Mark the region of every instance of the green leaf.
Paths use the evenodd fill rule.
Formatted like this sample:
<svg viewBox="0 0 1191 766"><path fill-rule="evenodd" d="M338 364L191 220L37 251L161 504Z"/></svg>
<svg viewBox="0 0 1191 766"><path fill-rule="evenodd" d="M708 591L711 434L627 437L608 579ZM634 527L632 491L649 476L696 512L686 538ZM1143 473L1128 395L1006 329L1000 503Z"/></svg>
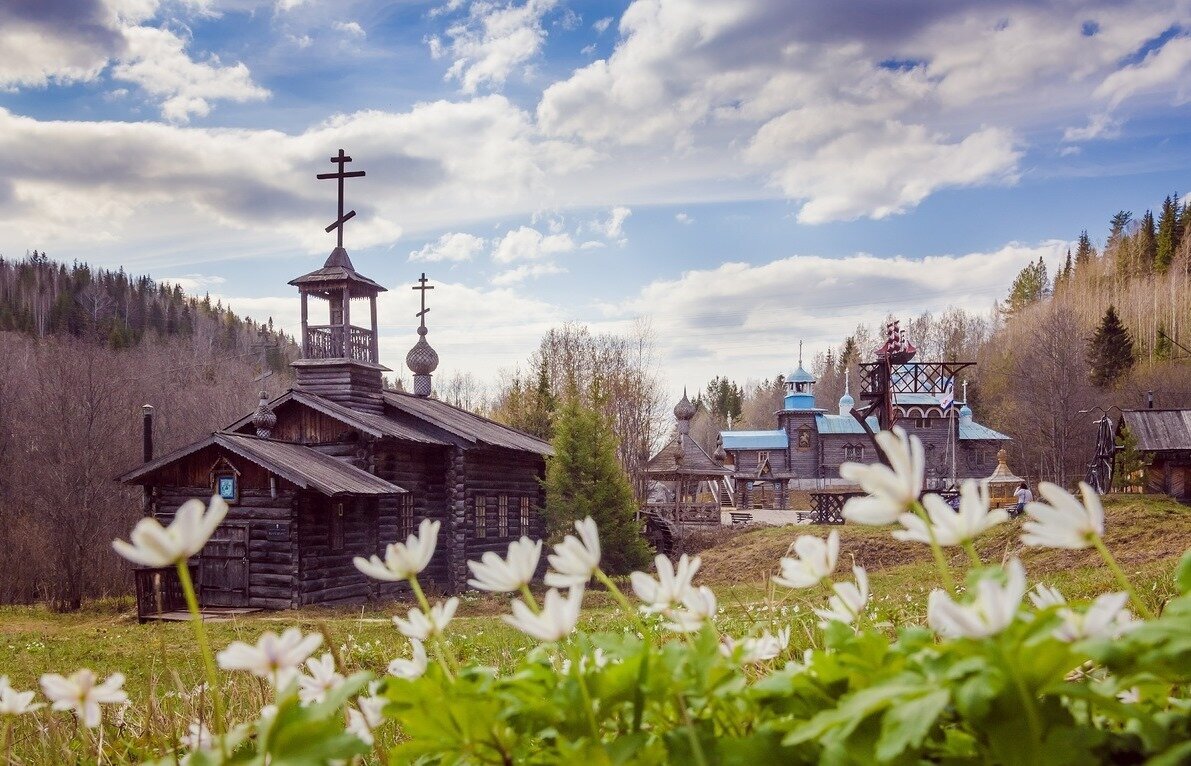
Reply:
<svg viewBox="0 0 1191 766"><path fill-rule="evenodd" d="M885 761L891 760L899 755L908 747L919 747L938 718L950 701L950 692L946 689L939 689L927 693L915 699L902 699L884 715L880 737L877 742L876 753L878 760Z"/></svg>
<svg viewBox="0 0 1191 766"><path fill-rule="evenodd" d="M1191 548L1182 555L1176 568L1175 581L1180 593L1184 595L1191 594Z"/></svg>

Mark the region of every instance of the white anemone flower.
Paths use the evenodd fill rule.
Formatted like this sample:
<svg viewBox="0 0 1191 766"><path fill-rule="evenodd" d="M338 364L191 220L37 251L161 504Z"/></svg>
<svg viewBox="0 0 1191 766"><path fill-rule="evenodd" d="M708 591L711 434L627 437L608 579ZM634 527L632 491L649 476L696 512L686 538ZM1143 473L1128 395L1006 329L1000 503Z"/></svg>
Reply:
<svg viewBox="0 0 1191 766"><path fill-rule="evenodd" d="M157 519L150 517L141 518L134 527L130 535L131 543L116 539L112 544L117 553L135 564L150 567L169 567L186 560L200 552L212 534L227 514L228 506L222 498L213 496L208 507L196 499L188 500L179 507L168 527L163 527Z"/></svg>
<svg viewBox="0 0 1191 766"><path fill-rule="evenodd" d="M967 543L992 527L1008 520L1008 512L1003 509L989 510L988 490L972 479L961 484L959 510L955 510L942 498L934 494L927 494L922 501L930 523L930 530L922 518L912 513L903 513L897 519L905 529L893 531L892 536L899 540L929 543L931 531L940 546L957 546Z"/></svg>
<svg viewBox="0 0 1191 766"><path fill-rule="evenodd" d="M61 711L72 710L87 728L97 728L102 721L101 705L106 704L124 705L129 701L127 695L123 690L124 676L120 673L114 673L101 683L97 683L97 678L94 672L88 669L80 669L68 677L56 674L46 674L41 677L40 681L43 692L52 704L52 709Z"/></svg>
<svg viewBox="0 0 1191 766"><path fill-rule="evenodd" d="M1020 560L1013 558L1007 564L1007 576L1004 584L987 577L978 582L975 589L975 598L971 604L959 604L941 589L933 590L928 599L928 624L941 635L948 637L962 637L979 639L998 634L1012 623L1026 590L1025 572Z"/></svg>
<svg viewBox="0 0 1191 766"><path fill-rule="evenodd" d="M574 630L579 618L584 591L582 585L570 588L568 596L564 596L556 589L552 588L546 593L541 610L537 615L520 599L515 599L511 604L513 615L502 615L502 620L526 634L543 642L554 642L563 639Z"/></svg>
<svg viewBox="0 0 1191 766"><path fill-rule="evenodd" d="M1104 514L1099 495L1091 486L1083 482L1079 485L1083 499L1082 504L1078 499L1058 485L1043 481L1039 486L1040 495L1049 502L1028 502L1025 511L1031 518L1023 524L1022 542L1029 546L1075 549L1091 548L1094 539L1104 534Z"/></svg>
<svg viewBox="0 0 1191 766"><path fill-rule="evenodd" d="M783 557L780 561L781 574L772 578L773 582L784 587L795 589L813 587L831 575L836 566L839 552L839 531L831 531L826 541L816 536L802 535L797 538L791 547L796 556Z"/></svg>
<svg viewBox="0 0 1191 766"><path fill-rule="evenodd" d="M497 553L489 551L483 554L480 562L468 561L467 564L474 577L467 582L470 586L479 590L497 593L511 593L530 583L537 568L542 550L542 541L533 541L523 535L520 539L509 544L507 559L502 559Z"/></svg>
<svg viewBox="0 0 1191 766"><path fill-rule="evenodd" d="M833 594L828 600L828 607L824 609L815 609L815 614L821 618L820 627L826 627L832 620L851 625L861 615L869 599L869 588L867 574L864 568L853 565L854 582L841 582L833 585Z"/></svg>
<svg viewBox="0 0 1191 766"><path fill-rule="evenodd" d="M430 562L436 547L439 530L441 525L438 520L424 519L419 526L418 533L410 535L405 543L391 543L386 548L384 561L374 554L370 558L354 557L353 562L357 569L367 576L377 580L394 582L406 580L420 573Z"/></svg>
<svg viewBox="0 0 1191 766"><path fill-rule="evenodd" d="M348 723L346 729L367 744L371 745L375 742L374 730L384 722L383 709L387 701L384 697L362 696L357 699L356 706L348 708Z"/></svg>
<svg viewBox="0 0 1191 766"><path fill-rule="evenodd" d="M839 471L841 477L860 486L869 496L849 499L842 513L847 520L862 524L881 525L892 523L916 501L922 492L925 466L925 451L917 436L908 435L903 428L896 426L890 431L881 431L875 437L890 465L878 464L868 465L847 462L841 465Z"/></svg>
<svg viewBox="0 0 1191 766"><path fill-rule="evenodd" d="M548 556L548 561L553 570L546 573L545 582L547 586L555 588L571 588L577 586L585 586L599 566L601 551L597 525L590 516L574 524L579 536L567 535L562 542L554 546L554 553Z"/></svg>
<svg viewBox="0 0 1191 766"><path fill-rule="evenodd" d="M665 615L669 620L664 626L669 630L681 633L697 632L709 620L713 620L718 610L718 603L714 592L706 586L701 586L696 589L691 589L683 598L681 610L674 608L666 610Z"/></svg>
<svg viewBox="0 0 1191 766"><path fill-rule="evenodd" d="M410 639L412 647L412 655L411 659L398 658L391 661L388 666L389 674L407 680L414 680L421 677L426 671L428 666L428 659L423 642L416 639Z"/></svg>
<svg viewBox="0 0 1191 766"><path fill-rule="evenodd" d="M305 663L308 674L298 675L298 692L299 698L303 704L312 704L319 703L325 700L327 694L340 686L344 680L344 676L337 671L333 655L327 651L319 659L311 658L307 659Z"/></svg>
<svg viewBox="0 0 1191 766"><path fill-rule="evenodd" d="M453 597L444 602L440 602L431 607L429 615L416 608L408 610L408 620L394 615L393 621L400 632L408 638L425 641L432 637L441 635L453 617L460 601L457 597Z"/></svg>
<svg viewBox="0 0 1191 766"><path fill-rule="evenodd" d="M7 676L0 675L0 716L14 716L28 714L44 706L41 704L32 702L35 695L35 691L19 692L12 688Z"/></svg>
<svg viewBox="0 0 1191 766"><path fill-rule="evenodd" d="M1061 641L1072 642L1095 638L1116 638L1125 632L1140 625L1125 606L1129 598L1127 593L1120 592L1100 595L1082 614L1068 607L1058 610L1058 615L1064 622L1052 634Z"/></svg>
<svg viewBox="0 0 1191 766"><path fill-rule="evenodd" d="M219 667L228 670L242 670L269 681L277 689L285 688L296 676L302 663L322 644L323 636L317 632L304 636L299 629L292 627L287 629L279 636L271 631L266 631L254 646L238 640L217 654Z"/></svg>
<svg viewBox="0 0 1191 766"><path fill-rule="evenodd" d="M578 673L586 673L591 666L598 670L604 668L609 664L610 660L601 648L597 647L591 655L583 655L579 657L578 666ZM563 659L560 666L562 674L566 675L570 673L572 666L571 660L569 659Z"/></svg>
<svg viewBox="0 0 1191 766"><path fill-rule="evenodd" d="M790 635L789 627L784 627L774 635L765 630L760 637L749 637L738 641L726 636L721 640L720 648L721 652L725 657L732 658L739 647L740 651L740 662L747 664L754 664L774 659L788 646Z"/></svg>
<svg viewBox="0 0 1191 766"><path fill-rule="evenodd" d="M1067 604L1066 599L1056 588L1039 583L1027 594L1034 607L1040 610L1055 606L1062 606Z"/></svg>
<svg viewBox="0 0 1191 766"><path fill-rule="evenodd" d="M180 738L180 743L186 750L193 751L197 751L211 748L213 744L213 735L202 721L195 721L188 725L187 733Z"/></svg>
<svg viewBox="0 0 1191 766"><path fill-rule="evenodd" d="M647 613L659 613L682 602L692 588L691 582L701 563L699 556L691 558L684 554L679 558L677 567L664 555L660 554L654 559L658 577L655 579L642 572L635 571L630 574L630 580L633 591L644 603L640 610Z"/></svg>
<svg viewBox="0 0 1191 766"><path fill-rule="evenodd" d="M1141 693L1139 687L1133 687L1129 689L1119 692L1116 696L1119 701L1125 704L1137 704L1141 699Z"/></svg>

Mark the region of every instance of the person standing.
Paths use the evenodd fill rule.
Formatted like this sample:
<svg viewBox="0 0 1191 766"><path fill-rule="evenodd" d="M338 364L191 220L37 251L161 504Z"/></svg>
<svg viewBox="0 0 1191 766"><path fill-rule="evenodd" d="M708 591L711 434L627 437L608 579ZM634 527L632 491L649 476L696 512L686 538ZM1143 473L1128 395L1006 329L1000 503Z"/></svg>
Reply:
<svg viewBox="0 0 1191 766"><path fill-rule="evenodd" d="M1016 499L1016 506L1013 516L1019 516L1024 511L1026 504L1033 501L1033 494L1024 480L1015 491L1014 495Z"/></svg>

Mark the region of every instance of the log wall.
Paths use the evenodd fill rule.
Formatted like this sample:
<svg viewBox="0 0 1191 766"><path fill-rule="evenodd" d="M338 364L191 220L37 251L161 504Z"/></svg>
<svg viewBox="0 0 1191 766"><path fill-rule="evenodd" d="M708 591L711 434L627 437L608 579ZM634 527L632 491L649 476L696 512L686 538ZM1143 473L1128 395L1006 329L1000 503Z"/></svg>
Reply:
<svg viewBox="0 0 1191 766"><path fill-rule="evenodd" d="M367 464L362 467L406 490L409 498L387 498L379 501L378 555L382 555L386 544L405 540L410 533L415 532L423 519L438 519L441 523L439 543L431 562L421 580L427 583L446 584L448 577L448 560L450 556L450 525L447 510L447 488L448 448L397 443L391 440L375 442ZM408 589L405 584L381 584L376 595L390 596Z"/></svg>
<svg viewBox="0 0 1191 766"><path fill-rule="evenodd" d="M484 552L493 551L505 555L509 542L523 535L535 539L544 537L545 531L541 512L544 505L544 491L542 483L545 474L544 459L535 455L498 449L473 449L465 453L464 472L464 501L466 508L466 542L463 555L470 560L478 560ZM522 498L529 499L528 526L522 526L521 506ZM477 506L477 498L482 498L482 512ZM505 510L502 520L502 496Z"/></svg>
<svg viewBox="0 0 1191 766"><path fill-rule="evenodd" d="M379 546L377 501L373 499L330 499L311 493L302 493L297 502L299 573L297 591L298 605L326 604L363 601L374 595L375 583L354 566L353 557L369 556L377 552ZM341 539L341 546L337 551L333 543ZM341 528L334 530L336 523Z"/></svg>

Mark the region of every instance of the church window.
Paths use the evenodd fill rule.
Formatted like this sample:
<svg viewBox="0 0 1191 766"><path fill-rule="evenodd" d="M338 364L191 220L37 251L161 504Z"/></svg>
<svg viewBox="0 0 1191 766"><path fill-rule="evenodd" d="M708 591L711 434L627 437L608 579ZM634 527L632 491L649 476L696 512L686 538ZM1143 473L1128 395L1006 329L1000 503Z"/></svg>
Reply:
<svg viewBox="0 0 1191 766"><path fill-rule="evenodd" d="M864 461L864 450L863 446L851 445L844 445L844 457L845 461L860 462Z"/></svg>
<svg viewBox="0 0 1191 766"><path fill-rule="evenodd" d="M476 496L474 500L474 513L475 535L479 538L483 538L487 536L487 517L486 498L483 496Z"/></svg>
<svg viewBox="0 0 1191 766"><path fill-rule="evenodd" d="M498 499L498 537L507 537L509 534L508 511L508 505L509 497L506 495L500 495Z"/></svg>
<svg viewBox="0 0 1191 766"><path fill-rule="evenodd" d="M398 501L397 518L397 539L404 542L413 532L413 496L409 493L399 495Z"/></svg>
<svg viewBox="0 0 1191 766"><path fill-rule="evenodd" d="M769 461L770 457L770 453L767 451L759 451L757 454L757 460L758 466L765 465Z"/></svg>
<svg viewBox="0 0 1191 766"><path fill-rule="evenodd" d="M921 429L928 429L932 427L933 423L933 419L929 417L920 417L915 419L915 424L916 428Z"/></svg>
<svg viewBox="0 0 1191 766"><path fill-rule="evenodd" d="M530 498L528 496L520 498L520 533L523 535L529 535L530 515Z"/></svg>
<svg viewBox="0 0 1191 766"><path fill-rule="evenodd" d="M332 505L329 529L329 546L331 551L336 552L341 552L344 548L344 520L345 508L343 502L337 502Z"/></svg>

